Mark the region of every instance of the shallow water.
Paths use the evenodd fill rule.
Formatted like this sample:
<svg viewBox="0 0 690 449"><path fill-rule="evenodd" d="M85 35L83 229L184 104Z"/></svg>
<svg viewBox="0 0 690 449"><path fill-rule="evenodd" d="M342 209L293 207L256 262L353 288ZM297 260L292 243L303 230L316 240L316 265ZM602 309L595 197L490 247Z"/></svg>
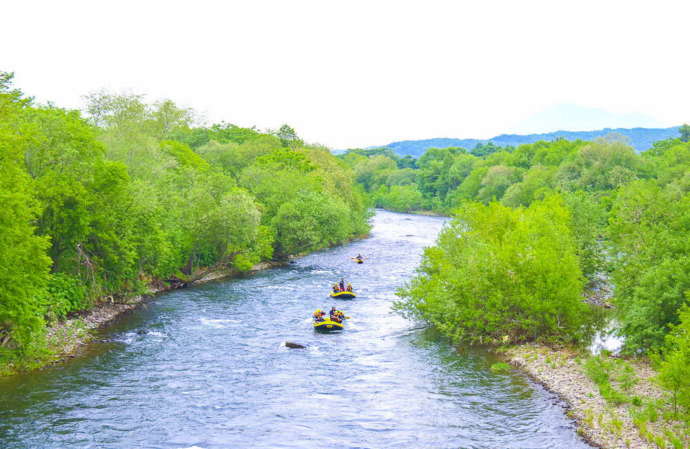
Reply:
<svg viewBox="0 0 690 449"><path fill-rule="evenodd" d="M249 278L219 282L164 294L122 319L102 336L112 342L95 345L82 357L44 371L0 380L0 448L310 448L314 447L377 448L585 448L557 398L517 373L497 376L488 369L494 360L481 350L456 350L430 331L391 312L396 289L413 275L424 247L432 244L444 221L440 218L377 212L371 238L304 257L288 267L269 270ZM352 317L341 334L314 333L308 317L315 308L329 308L336 304ZM333 301L327 295L330 284L342 277L354 283L358 299ZM285 340L308 345L306 350L284 348ZM361 252L367 259L363 265L354 264L349 258Z"/></svg>

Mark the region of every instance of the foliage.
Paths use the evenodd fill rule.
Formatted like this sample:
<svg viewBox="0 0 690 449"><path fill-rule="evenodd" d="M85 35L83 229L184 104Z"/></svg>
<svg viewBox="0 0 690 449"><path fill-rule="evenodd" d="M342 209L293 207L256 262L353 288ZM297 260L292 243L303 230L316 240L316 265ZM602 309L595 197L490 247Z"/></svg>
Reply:
<svg viewBox="0 0 690 449"><path fill-rule="evenodd" d="M79 278L62 273L55 273L50 276L48 284L43 306L45 310L46 318L50 321L62 319L66 317L72 312L86 309L90 305L87 296L87 291L85 286Z"/></svg>
<svg viewBox="0 0 690 449"><path fill-rule="evenodd" d="M687 419L690 418L690 376L688 376L688 369L690 366L690 307L686 304L680 311L680 322L666 338L666 344L664 353L659 368L659 379L662 385L671 392L674 410L677 414L679 406L684 413Z"/></svg>
<svg viewBox="0 0 690 449"><path fill-rule="evenodd" d="M616 286L615 297L622 332L626 339L626 345L629 350L659 349L663 344L665 335L669 332L671 326L679 322L678 310L689 301L690 279L690 192L679 193L668 187L663 188L652 181L638 181L622 189L613 205L610 221L609 232L615 256L613 279Z"/></svg>
<svg viewBox="0 0 690 449"><path fill-rule="evenodd" d="M368 204L353 180L353 171L323 148L305 145L287 124L272 134L224 123L207 126L194 125L194 113L167 100L150 104L140 95L113 95L103 91L89 95L86 120L79 112L34 104L11 86L11 74L0 73L0 197L4 206L0 214L0 282L0 363L17 363L42 354L45 323L90 307L104 296L124 296L140 291L144 280L179 278L192 279L205 267L220 265L246 271L263 260L333 245L368 231Z"/></svg>
<svg viewBox="0 0 690 449"><path fill-rule="evenodd" d="M402 212L408 212L417 210L421 210L424 203L423 197L416 185L412 184L406 185L393 185L388 189L382 188L376 197L376 206L395 211Z"/></svg>
<svg viewBox="0 0 690 449"><path fill-rule="evenodd" d="M582 272L589 281L594 281L599 274L606 270L606 249L604 241L606 230L607 210L598 196L582 191L565 193L563 196L565 203L571 213L571 226L577 247L577 252Z"/></svg>
<svg viewBox="0 0 690 449"><path fill-rule="evenodd" d="M584 370L588 377L598 386L600 394L606 401L614 405L619 405L630 402L632 399L618 388L628 391L636 381L632 367L624 361L619 359L612 359L604 355L590 357L584 363Z"/></svg>
<svg viewBox="0 0 690 449"><path fill-rule="evenodd" d="M332 245L347 238L350 233L347 223L343 218L348 216L348 211L345 204L327 195L314 192L300 192L295 199L282 203L271 223L276 230L278 242L277 251L281 254L298 254Z"/></svg>
<svg viewBox="0 0 690 449"><path fill-rule="evenodd" d="M686 142L690 141L690 125L686 124L685 124L680 127L679 131L680 135L680 139L681 141Z"/></svg>
<svg viewBox="0 0 690 449"><path fill-rule="evenodd" d="M575 244L570 227L570 216L560 197L554 196L532 204L528 209L511 209L494 202L486 206L476 203L467 203L458 211L455 219L440 235L437 246L426 250L419 275L401 293L403 299L397 308L432 323L445 334L459 341L483 343L509 340L515 342L539 339L577 340L584 337L588 323L587 306L581 301L582 277L575 251Z"/></svg>
<svg viewBox="0 0 690 449"><path fill-rule="evenodd" d="M583 147L568 160L560 165L557 177L557 182L563 190L570 191L582 190L591 192L612 190L632 181L646 176L644 162L625 141L611 137L606 139L599 139Z"/></svg>
<svg viewBox="0 0 690 449"><path fill-rule="evenodd" d="M0 283L3 287L0 291L0 360L21 355L29 356L34 354L41 339L43 328L43 320L40 299L45 293L50 263L46 253L49 242L48 238L35 235L34 223L41 206L35 198L33 182L23 168L23 150L26 144L3 124L9 122L12 106L22 107L12 100L13 93L0 90L0 202L2 206L0 210Z"/></svg>
<svg viewBox="0 0 690 449"><path fill-rule="evenodd" d="M500 374L505 374L510 372L512 367L508 364L504 362L498 362L491 365L490 369L493 373Z"/></svg>

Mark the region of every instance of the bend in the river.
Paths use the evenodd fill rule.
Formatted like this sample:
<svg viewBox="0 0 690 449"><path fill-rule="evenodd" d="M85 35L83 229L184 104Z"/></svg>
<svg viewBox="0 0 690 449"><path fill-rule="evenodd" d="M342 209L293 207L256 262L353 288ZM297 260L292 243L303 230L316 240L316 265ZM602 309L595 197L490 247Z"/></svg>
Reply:
<svg viewBox="0 0 690 449"><path fill-rule="evenodd" d="M269 270L250 278L219 282L162 295L104 332L112 342L96 346L86 356L44 371L0 381L0 440L3 448L300 448L325 447L360 448L585 448L556 398L518 373L501 375L490 372L491 356L479 350L458 351L434 335L391 311L396 289L413 275L423 248L432 244L444 221L440 218L377 212L371 238L308 256L287 267ZM337 303L352 318L341 334L316 334L308 317L315 308L330 308L335 302L327 297L330 284L342 277L352 282L359 296L356 300ZM285 340L309 345L305 351L283 347ZM358 266L349 258L361 252L368 259Z"/></svg>

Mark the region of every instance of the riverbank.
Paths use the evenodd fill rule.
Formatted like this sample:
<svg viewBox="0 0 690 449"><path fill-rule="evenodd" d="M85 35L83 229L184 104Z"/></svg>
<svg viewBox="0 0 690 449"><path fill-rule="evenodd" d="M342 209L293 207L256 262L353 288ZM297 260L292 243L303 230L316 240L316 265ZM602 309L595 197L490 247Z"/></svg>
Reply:
<svg viewBox="0 0 690 449"><path fill-rule="evenodd" d="M554 349L535 344L526 344L509 348L504 354L507 361L525 372L536 381L565 400L569 407L568 415L575 419L578 425L578 433L592 445L607 449L686 448L690 443L686 425L674 420L667 393L655 383L656 373L646 360L626 360L604 356L600 357L590 357L571 349ZM595 374L605 372L605 380Z"/></svg>
<svg viewBox="0 0 690 449"><path fill-rule="evenodd" d="M486 367L494 358L480 351L456 352L453 345L436 333L416 331L417 323L390 313L394 290L413 275L424 248L431 245L446 220L380 211L373 219L372 238L310 254L287 266L229 282L219 281L166 294L117 320L117 325L95 338L109 338L109 344L91 344L86 355L52 369L0 381L0 442L11 448L118 447L284 447L287 432L294 447L317 447L326 443L343 447L391 448L452 447L538 447L588 449L560 407L554 406L551 396L538 391L530 395L530 385L505 379L487 379ZM328 308L339 303L352 318L347 330L337 335L314 332L309 317L315 308ZM340 276L362 288L357 300L334 303L328 296L329 285ZM359 253L372 256L364 265L352 263L351 257ZM285 348L284 341L301 343L308 350ZM327 398L317 395L321 391L335 392ZM313 422L325 423L316 429Z"/></svg>
<svg viewBox="0 0 690 449"><path fill-rule="evenodd" d="M124 314L132 311L159 294L180 288L184 288L217 280L233 278L249 275L267 269L285 265L290 261L290 257L288 261L265 261L257 264L247 271L242 271L232 268L218 268L197 273L198 278L187 283L164 283L160 281L151 282L145 294L128 297L116 301L112 297L104 298L90 309L82 311L75 316L48 326L46 330L47 349L42 357L34 361L29 370L37 369L63 361L69 358L76 357L79 352L94 340L94 331L105 327ZM10 365L0 367L0 376L7 376L26 371Z"/></svg>

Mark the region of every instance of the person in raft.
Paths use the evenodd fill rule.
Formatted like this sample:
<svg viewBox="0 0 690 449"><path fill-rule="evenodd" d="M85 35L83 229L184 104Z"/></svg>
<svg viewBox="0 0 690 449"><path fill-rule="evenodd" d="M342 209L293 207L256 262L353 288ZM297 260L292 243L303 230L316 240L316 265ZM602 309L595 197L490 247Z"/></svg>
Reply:
<svg viewBox="0 0 690 449"><path fill-rule="evenodd" d="M343 313L339 311L334 307L330 310L330 320L333 321L340 323L342 322L342 319Z"/></svg>
<svg viewBox="0 0 690 449"><path fill-rule="evenodd" d="M340 291L345 291L345 283L343 278L341 278L339 285Z"/></svg>
<svg viewBox="0 0 690 449"><path fill-rule="evenodd" d="M317 309L313 314L313 317L314 321L319 322L324 321L325 311L324 313L321 309Z"/></svg>
<svg viewBox="0 0 690 449"><path fill-rule="evenodd" d="M334 283L332 287L333 293L337 293L341 291L340 290L339 287L337 283Z"/></svg>
<svg viewBox="0 0 690 449"><path fill-rule="evenodd" d="M348 283L346 289L346 291L351 292L353 291L353 288L351 283Z"/></svg>

